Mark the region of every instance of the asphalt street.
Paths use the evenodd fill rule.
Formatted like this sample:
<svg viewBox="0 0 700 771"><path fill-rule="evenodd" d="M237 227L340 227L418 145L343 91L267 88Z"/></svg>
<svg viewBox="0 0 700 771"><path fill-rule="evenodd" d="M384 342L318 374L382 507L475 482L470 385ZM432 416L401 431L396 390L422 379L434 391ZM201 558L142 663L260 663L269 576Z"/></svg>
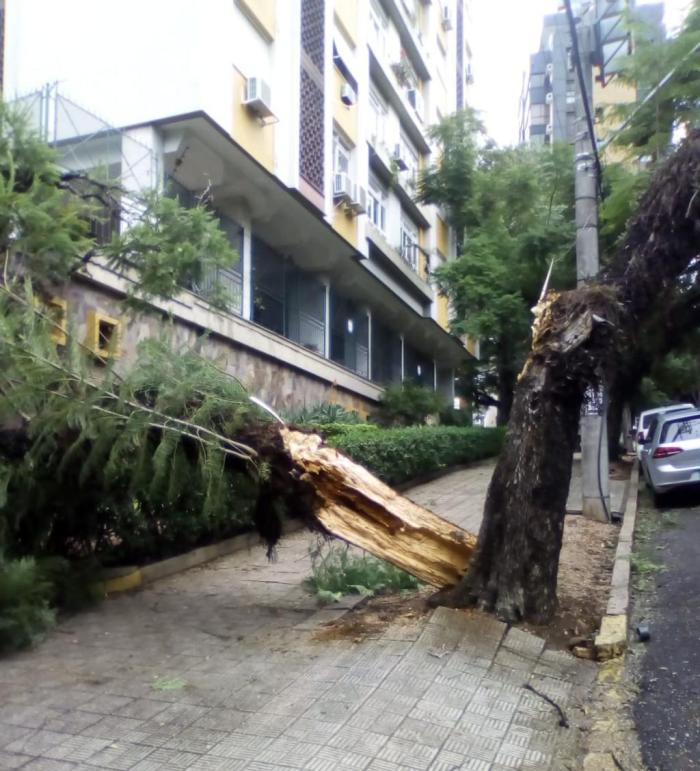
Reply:
<svg viewBox="0 0 700 771"><path fill-rule="evenodd" d="M656 591L651 594L644 612L648 615L651 637L646 645L640 668L639 695L634 708L634 716L641 743L644 760L650 771L691 771L700 767L700 492L674 494L657 514L671 520L672 526L662 526L652 537L653 551L664 565L664 570L656 575Z"/></svg>

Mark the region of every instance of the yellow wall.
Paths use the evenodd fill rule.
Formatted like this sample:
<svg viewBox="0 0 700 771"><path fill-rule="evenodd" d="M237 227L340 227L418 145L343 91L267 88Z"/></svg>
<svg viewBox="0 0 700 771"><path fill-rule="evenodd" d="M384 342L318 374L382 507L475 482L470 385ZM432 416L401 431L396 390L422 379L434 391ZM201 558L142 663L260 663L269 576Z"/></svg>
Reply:
<svg viewBox="0 0 700 771"><path fill-rule="evenodd" d="M340 94L342 86L347 82L338 68L334 68L334 79L333 83L334 93L334 103L333 114L335 121L347 140L348 139L354 146L357 142L357 105L347 106L341 101Z"/></svg>
<svg viewBox="0 0 700 771"><path fill-rule="evenodd" d="M596 118L598 136L603 140L621 124L620 118L610 116L610 105L627 104L634 102L636 98L636 89L632 86L623 83L617 78L613 78L604 88L598 81L594 82L592 99L593 98L594 109L603 108L603 120ZM605 159L611 162L625 161L626 155L624 151L614 147L605 149Z"/></svg>
<svg viewBox="0 0 700 771"><path fill-rule="evenodd" d="M449 328L449 303L448 299L445 295L439 294L437 298L437 323L447 331Z"/></svg>
<svg viewBox="0 0 700 771"><path fill-rule="evenodd" d="M352 45L356 45L357 40L358 20L358 4L357 0L336 0L334 9L336 21Z"/></svg>
<svg viewBox="0 0 700 771"><path fill-rule="evenodd" d="M445 258L449 256L449 230L448 226L440 216L436 216L437 223L436 232L436 244L437 248Z"/></svg>
<svg viewBox="0 0 700 771"><path fill-rule="evenodd" d="M274 143L275 137L275 124L264 125L243 103L245 92L246 79L238 70L234 68L233 90L233 126L232 135L235 140L257 160L270 171L274 171L275 159Z"/></svg>
<svg viewBox="0 0 700 771"><path fill-rule="evenodd" d="M354 246L357 247L357 218L349 215L342 206L335 207L333 222L333 227L337 232Z"/></svg>
<svg viewBox="0 0 700 771"><path fill-rule="evenodd" d="M276 4L277 0L236 0L237 4L254 25L264 36L270 40L274 39L276 32Z"/></svg>
<svg viewBox="0 0 700 771"><path fill-rule="evenodd" d="M477 339L469 335L466 335L463 340L465 349L473 356L476 357L477 349Z"/></svg>

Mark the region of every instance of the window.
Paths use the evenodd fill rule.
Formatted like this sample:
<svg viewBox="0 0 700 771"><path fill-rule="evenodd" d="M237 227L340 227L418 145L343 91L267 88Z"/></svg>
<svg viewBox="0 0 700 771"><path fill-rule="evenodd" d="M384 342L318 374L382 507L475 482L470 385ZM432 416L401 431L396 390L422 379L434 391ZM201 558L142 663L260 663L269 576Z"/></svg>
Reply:
<svg viewBox="0 0 700 771"><path fill-rule="evenodd" d="M676 442L700 438L700 417L693 416L688 418L680 419L665 423L662 428L659 443ZM648 436L652 436L651 429Z"/></svg>
<svg viewBox="0 0 700 771"><path fill-rule="evenodd" d="M112 358L119 358L120 354L121 332L121 322L95 310L89 310L87 314L87 327L86 346L97 356L101 359Z"/></svg>
<svg viewBox="0 0 700 771"><path fill-rule="evenodd" d="M370 5L370 29L369 33L370 41L376 48L377 52L381 55L386 55L387 41L386 32L388 23L385 15L379 4L378 0L371 0Z"/></svg>
<svg viewBox="0 0 700 771"><path fill-rule="evenodd" d="M368 216L371 222L382 232L386 232L386 208L385 203L387 196L386 192L374 176L370 176L368 192Z"/></svg>
<svg viewBox="0 0 700 771"><path fill-rule="evenodd" d="M370 114L369 121L369 132L371 144L376 147L384 142L384 130L386 119L387 110L381 98L374 89L371 88L369 98Z"/></svg>
<svg viewBox="0 0 700 771"><path fill-rule="evenodd" d="M334 173L350 174L351 150L340 138L337 134L334 134L333 139L333 163Z"/></svg>
<svg viewBox="0 0 700 771"><path fill-rule="evenodd" d="M412 143L402 133L401 140L402 156L408 168L401 174L404 186L415 187L419 166L419 156Z"/></svg>
<svg viewBox="0 0 700 771"><path fill-rule="evenodd" d="M405 262L414 270L418 270L418 227L407 217L403 216L401 222L401 228L400 253Z"/></svg>

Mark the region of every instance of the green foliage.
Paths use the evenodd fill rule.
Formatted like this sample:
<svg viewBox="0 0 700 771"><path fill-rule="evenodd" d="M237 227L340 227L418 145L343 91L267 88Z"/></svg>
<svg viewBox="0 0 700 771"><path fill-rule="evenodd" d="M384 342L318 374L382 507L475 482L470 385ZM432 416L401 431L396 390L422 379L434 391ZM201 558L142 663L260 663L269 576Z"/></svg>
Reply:
<svg viewBox="0 0 700 771"><path fill-rule="evenodd" d="M18 431L28 444L16 451L10 441L0 445L0 462L7 492L0 504L0 521L13 555L61 555L78 559L93 555L104 561L130 561L163 557L215 538L231 535L250 525L262 470L256 463L254 451L232 439L247 425L264 420L250 402L240 383L193 350L176 351L164 340L146 339L139 346L134 364L119 376L110 366L102 370L99 382L90 378L91 356L74 343L64 355L51 343L49 323L37 316L28 282L25 299L10 289L0 295L0 369L12 392L0 392L0 422L17 426L17 415L27 415L27 424Z"/></svg>
<svg viewBox="0 0 700 771"><path fill-rule="evenodd" d="M446 211L449 224L455 229L458 245L463 244L467 228L474 224L476 215L472 203L475 173L479 153L478 142L484 128L475 111L471 109L466 109L445 118L438 124L430 128L429 135L436 148L435 157L440 158L439 162L430 166L419 175L417 186L417 199L420 203L441 205Z"/></svg>
<svg viewBox="0 0 700 771"><path fill-rule="evenodd" d="M338 448L389 484L396 485L439 470L497 455L500 451L505 433L500 429L469 428L429 426L381 429L374 431L363 430L364 426L349 427L344 433L329 438L329 444Z"/></svg>
<svg viewBox="0 0 700 771"><path fill-rule="evenodd" d="M655 162L662 159L671 151L674 131L696 126L700 117L700 49L692 51L700 41L700 0L693 1L680 32L676 37L658 41L641 23L632 23L632 30L636 43L634 52L622 65L621 79L637 89L639 101L612 109L618 119L630 117L630 123L615 141L618 146L627 149L634 158L647 162ZM640 102L663 80L663 84L642 107Z"/></svg>
<svg viewBox="0 0 700 771"><path fill-rule="evenodd" d="M446 407L440 414L440 426L472 427L473 423L472 413L467 410L458 410L451 407Z"/></svg>
<svg viewBox="0 0 700 771"><path fill-rule="evenodd" d="M487 146L475 154L473 138L450 135L450 140L464 143L466 147L453 149L473 163L467 187L451 186L453 170L445 164L433 173L446 176L441 198L438 186L431 200L449 207L461 206L468 235L458 259L447 263L435 273L440 289L451 299L453 310L452 330L460 334L468 334L480 340L481 356L477 365L462 373L466 386L464 395L477 403L485 393L497 392L505 418L508 413L516 378L530 345L532 316L531 309L537 302L551 262L554 266L549 288L566 288L574 285L575 269L574 253L575 235L573 211L573 159L570 148L564 145L541 149L523 146L503 149Z"/></svg>
<svg viewBox="0 0 700 771"><path fill-rule="evenodd" d="M286 411L285 417L290 424L301 425L311 424L315 425L340 424L361 424L363 420L357 411L348 411L343 406L336 403L323 401L299 409Z"/></svg>
<svg viewBox="0 0 700 771"><path fill-rule="evenodd" d="M359 433L372 433L381 430L378 425L371 423L327 423L319 424L309 423L302 426L305 430L320 434L326 438L330 438L338 436L343 436L348 433L358 434Z"/></svg>
<svg viewBox="0 0 700 771"><path fill-rule="evenodd" d="M0 554L0 653L21 649L41 638L55 623L55 613L50 606L53 587L43 574L35 559L30 557L14 560L8 560Z"/></svg>
<svg viewBox="0 0 700 771"><path fill-rule="evenodd" d="M386 562L338 543L322 544L311 553L312 567L312 576L305 581L306 586L317 595L322 602L337 602L343 595L352 594L371 596L376 594L400 592L419 588L421 585L418 579Z"/></svg>
<svg viewBox="0 0 700 771"><path fill-rule="evenodd" d="M103 252L113 266L119 267L126 261L138 272L139 282L133 295L140 300L153 297L168 298L177 294L182 288L202 285L206 278L210 284L207 290L207 300L219 307L225 307L233 301L220 282L216 280L217 269L233 267L238 261L239 256L220 227L214 213L201 203L193 208L184 208L178 200L152 191L142 196L138 220L104 247Z"/></svg>
<svg viewBox="0 0 700 771"><path fill-rule="evenodd" d="M23 269L50 282L61 279L82 265L82 259L92 244L87 237L86 205L78 200L67 195L61 184L61 176L52 150L28 129L24 117L0 104L0 252L4 257L6 253L21 254Z"/></svg>
<svg viewBox="0 0 700 771"><path fill-rule="evenodd" d="M428 416L437 414L444 410L446 406L444 398L438 393L433 390L419 385L411 380L406 380L399 384L393 384L386 387L380 398L377 412L374 418L380 425L391 426L407 426L424 424Z"/></svg>
<svg viewBox="0 0 700 771"><path fill-rule="evenodd" d="M608 163L603 169L603 198L600 209L600 220L601 252L604 259L614 253L626 231L627 225L649 183L650 175L648 170L628 163Z"/></svg>

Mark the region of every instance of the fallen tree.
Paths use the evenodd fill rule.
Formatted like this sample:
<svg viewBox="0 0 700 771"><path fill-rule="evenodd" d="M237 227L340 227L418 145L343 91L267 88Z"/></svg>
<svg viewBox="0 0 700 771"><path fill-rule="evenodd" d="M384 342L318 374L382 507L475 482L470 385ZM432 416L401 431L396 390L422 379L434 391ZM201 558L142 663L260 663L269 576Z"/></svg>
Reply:
<svg viewBox="0 0 700 771"><path fill-rule="evenodd" d="M556 579L578 419L586 387L609 383L617 355L637 345L652 307L681 286L690 290L697 282L697 265L700 228L700 132L694 131L656 174L629 227L622 246L595 284L546 297L537 314L532 348L519 379L505 444L490 485L475 554L464 577L454 589L441 593L434 601L455 606L475 604L510 622L525 619L545 623L556 610Z"/></svg>

